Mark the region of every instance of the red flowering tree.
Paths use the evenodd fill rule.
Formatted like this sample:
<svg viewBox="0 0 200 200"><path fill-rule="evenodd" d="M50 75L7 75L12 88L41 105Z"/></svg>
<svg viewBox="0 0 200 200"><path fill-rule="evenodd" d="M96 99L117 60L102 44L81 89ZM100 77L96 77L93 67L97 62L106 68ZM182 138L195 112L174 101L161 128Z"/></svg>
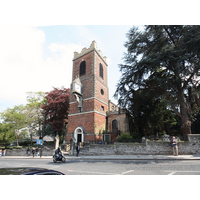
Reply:
<svg viewBox="0 0 200 200"><path fill-rule="evenodd" d="M42 110L43 108L43 113L45 117L45 124L49 124L51 125L53 129L55 134L59 134L60 135L65 128L65 123L67 122L68 116L69 105L70 93L70 89L67 89L63 87L61 89L53 87L54 88L52 91L45 93L48 94L44 97L47 99L47 104L45 105L41 105Z"/></svg>

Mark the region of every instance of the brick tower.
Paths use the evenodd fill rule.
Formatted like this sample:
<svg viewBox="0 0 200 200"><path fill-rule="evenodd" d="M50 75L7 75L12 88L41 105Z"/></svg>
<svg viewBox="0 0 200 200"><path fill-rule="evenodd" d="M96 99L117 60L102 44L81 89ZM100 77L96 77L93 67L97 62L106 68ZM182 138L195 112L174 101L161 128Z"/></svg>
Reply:
<svg viewBox="0 0 200 200"><path fill-rule="evenodd" d="M94 40L90 47L82 49L81 53L74 52L73 66L72 75L72 80L70 94L70 108L68 118L68 129L67 140L68 142L73 135L77 142L82 142L91 140L102 139L102 133L106 128L106 113L108 110L108 99L107 72L107 68L106 57L103 57L101 52L97 48L96 42Z"/></svg>

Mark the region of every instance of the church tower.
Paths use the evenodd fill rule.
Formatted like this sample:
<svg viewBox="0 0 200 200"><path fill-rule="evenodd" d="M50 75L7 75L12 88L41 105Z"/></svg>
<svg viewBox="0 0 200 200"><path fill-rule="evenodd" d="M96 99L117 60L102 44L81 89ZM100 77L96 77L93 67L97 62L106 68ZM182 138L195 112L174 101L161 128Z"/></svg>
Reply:
<svg viewBox="0 0 200 200"><path fill-rule="evenodd" d="M72 75L72 82L70 88L70 105L68 119L68 129L67 140L68 142L73 135L77 142L82 142L86 141L99 139L103 139L102 134L101 134L106 128L106 113L108 110L108 104L109 96L108 98L107 68L106 57L103 57L101 51L97 49L96 41L93 41L90 47L82 49L81 53L74 52L73 66Z"/></svg>

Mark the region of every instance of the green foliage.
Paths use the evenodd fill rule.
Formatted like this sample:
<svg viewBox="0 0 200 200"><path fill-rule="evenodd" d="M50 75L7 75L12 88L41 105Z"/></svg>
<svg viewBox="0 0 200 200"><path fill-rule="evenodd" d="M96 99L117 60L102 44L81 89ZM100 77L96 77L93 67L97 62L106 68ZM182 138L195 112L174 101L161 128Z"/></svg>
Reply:
<svg viewBox="0 0 200 200"><path fill-rule="evenodd" d="M5 111L1 113L1 117L4 121L4 123L9 124L10 124L10 129L5 133L9 135L10 135L11 132L16 135L15 136L18 144L18 140L24 136L25 132L25 131L20 132L20 130L26 127L27 119L24 113L25 109L26 108L22 105L18 105L20 106L15 106L13 109L9 108Z"/></svg>
<svg viewBox="0 0 200 200"><path fill-rule="evenodd" d="M15 137L13 129L13 127L14 129L13 124L9 123L0 123L0 143L5 144L7 144L15 140Z"/></svg>
<svg viewBox="0 0 200 200"><path fill-rule="evenodd" d="M150 96L155 93L156 95L152 98L156 101L159 95L166 100L173 110L175 114L181 118L183 125L188 119L187 110L188 110L186 102L188 95L188 91L191 87L199 90L200 85L198 80L196 77L200 76L200 64L199 60L200 54L200 26L177 26L173 25L169 26L167 25L157 26L145 26L145 30L141 33L138 29L134 27L130 30L127 36L128 40L125 44L127 51L124 57L124 64L119 65L122 73L122 76L118 84L115 97L119 97L119 105L128 109L131 114L135 117L133 110L135 109L139 110L136 105L132 103L135 97L134 96L138 91L142 90ZM159 123L157 125L151 121L155 129L159 128ZM147 123L145 123L139 127L147 128ZM183 130L184 135L187 130ZM159 119L159 115L157 115L157 119Z"/></svg>
<svg viewBox="0 0 200 200"><path fill-rule="evenodd" d="M130 142L131 139L132 141L133 137L129 134L131 133L123 133L119 136L117 137L119 138L117 138L119 142Z"/></svg>

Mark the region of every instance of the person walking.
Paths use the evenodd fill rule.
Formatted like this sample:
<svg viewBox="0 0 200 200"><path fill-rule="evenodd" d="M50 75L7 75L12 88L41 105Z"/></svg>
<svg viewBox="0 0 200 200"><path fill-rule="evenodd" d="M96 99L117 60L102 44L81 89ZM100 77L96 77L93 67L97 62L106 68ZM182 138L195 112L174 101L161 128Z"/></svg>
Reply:
<svg viewBox="0 0 200 200"><path fill-rule="evenodd" d="M178 143L174 136L173 137L171 141L171 142L174 146L173 147L173 152L174 156L178 156L178 148L177 143Z"/></svg>
<svg viewBox="0 0 200 200"><path fill-rule="evenodd" d="M40 152L40 159L42 157L43 147L41 147Z"/></svg>
<svg viewBox="0 0 200 200"><path fill-rule="evenodd" d="M79 153L80 149L79 143L76 148L77 154L77 156L76 154L77 158Z"/></svg>
<svg viewBox="0 0 200 200"><path fill-rule="evenodd" d="M5 156L6 152L6 149L3 149L2 153L4 153L1 155Z"/></svg>
<svg viewBox="0 0 200 200"><path fill-rule="evenodd" d="M37 148L36 146L36 156L38 156L39 150L38 146Z"/></svg>
<svg viewBox="0 0 200 200"><path fill-rule="evenodd" d="M30 156L30 148L28 146L27 152L27 156Z"/></svg>
<svg viewBox="0 0 200 200"><path fill-rule="evenodd" d="M34 158L35 152L35 148L32 148L32 153Z"/></svg>

